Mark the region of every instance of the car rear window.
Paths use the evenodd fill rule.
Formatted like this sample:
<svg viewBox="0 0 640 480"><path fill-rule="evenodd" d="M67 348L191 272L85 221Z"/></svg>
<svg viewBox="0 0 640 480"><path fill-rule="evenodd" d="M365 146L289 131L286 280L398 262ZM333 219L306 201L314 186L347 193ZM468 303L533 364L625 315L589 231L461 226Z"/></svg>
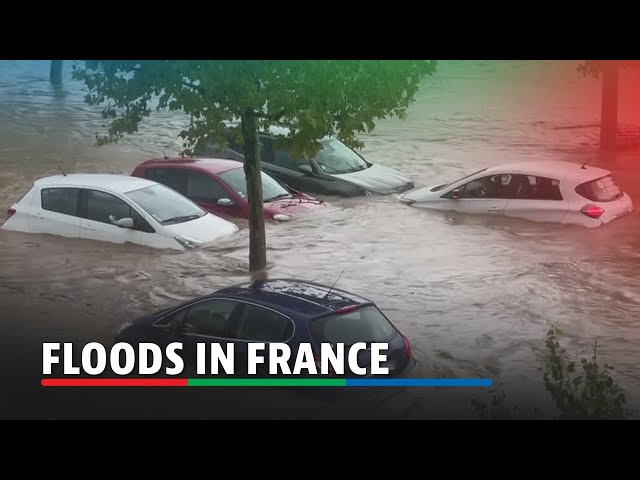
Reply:
<svg viewBox="0 0 640 480"><path fill-rule="evenodd" d="M623 193L621 188L617 185L611 176L607 176L581 184L575 189L578 194L587 199L596 202L605 202L614 201L622 197Z"/></svg>
<svg viewBox="0 0 640 480"><path fill-rule="evenodd" d="M375 306L368 306L348 312L320 318L313 321L310 327L312 337L317 342L335 344L342 343L349 346L359 342L371 343L376 342L385 342L391 339L396 333L396 329Z"/></svg>

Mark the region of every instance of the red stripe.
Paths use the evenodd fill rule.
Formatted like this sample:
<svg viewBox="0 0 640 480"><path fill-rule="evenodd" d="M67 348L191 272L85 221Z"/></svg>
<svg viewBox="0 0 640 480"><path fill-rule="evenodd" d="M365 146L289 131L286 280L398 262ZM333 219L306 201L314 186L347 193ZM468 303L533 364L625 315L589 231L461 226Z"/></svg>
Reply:
<svg viewBox="0 0 640 480"><path fill-rule="evenodd" d="M41 380L41 386L66 387L99 387L120 387L124 386L133 387L167 387L171 386L178 387L184 387L188 386L188 382L186 378L174 379L144 378L132 379L86 378L45 378Z"/></svg>

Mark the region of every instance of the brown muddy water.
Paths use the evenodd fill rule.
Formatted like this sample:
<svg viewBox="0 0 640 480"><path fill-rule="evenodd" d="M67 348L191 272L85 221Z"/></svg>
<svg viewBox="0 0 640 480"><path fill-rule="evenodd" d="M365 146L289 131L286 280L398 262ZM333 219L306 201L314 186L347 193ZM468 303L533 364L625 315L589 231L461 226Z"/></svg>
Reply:
<svg viewBox="0 0 640 480"><path fill-rule="evenodd" d="M640 216L638 212L598 230L502 219L443 214L403 206L394 197L328 200L343 209L337 216L267 226L269 277L298 277L331 284L343 270L338 286L371 297L411 339L419 365L416 376L490 377L504 386L509 404L553 413L538 370L544 349L544 335L552 322L566 330L568 352L584 356L597 337L602 358L615 367L616 378L625 389L631 406L638 407L640 399L640 281L636 274L640 265ZM164 406L151 415L146 401L159 406L159 392L118 393L108 406L90 408L102 392L43 392L39 385L40 341L110 341L117 324L145 312L248 279L248 243L246 227L238 236L213 249L182 253L168 253L141 248L0 231L0 334L5 374L15 385L3 382L4 417L197 417L381 417L436 418L473 416L468 401L487 392L411 389L365 409L358 402L329 411L314 399L296 405L282 392L266 393L259 406L250 392L235 392L225 410L211 411L212 395L221 400L227 393L162 392L169 405L189 396L191 403L176 410ZM364 137L366 157L412 175L418 187L451 180L481 167L506 161L551 158L583 161L594 152L598 137L599 81L582 79L575 71L576 62L460 62L442 62L436 75L427 79L406 121L382 120L373 134ZM55 89L48 82L48 62L4 61L0 63L0 205L7 208L36 179L59 171L130 173L139 161L180 151L176 136L185 120L179 115L160 114L120 144L97 148L92 141L103 123L98 112L83 104L81 86L69 79L70 65L66 61L64 86ZM604 159L596 153L592 164L607 164L640 206L640 157L632 153ZM636 101L621 101L621 121L640 124L640 109ZM631 98L635 79L627 72L622 79L621 99Z"/></svg>

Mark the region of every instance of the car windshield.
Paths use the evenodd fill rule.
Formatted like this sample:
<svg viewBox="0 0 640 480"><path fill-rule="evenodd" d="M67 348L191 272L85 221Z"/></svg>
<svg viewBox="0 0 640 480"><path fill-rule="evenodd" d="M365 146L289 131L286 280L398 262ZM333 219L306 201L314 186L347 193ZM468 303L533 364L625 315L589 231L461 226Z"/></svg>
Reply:
<svg viewBox="0 0 640 480"><path fill-rule="evenodd" d="M333 344L344 343L347 347L359 342L369 343L389 341L397 332L393 326L375 306L367 306L349 312L316 319L311 324L311 334L316 342Z"/></svg>
<svg viewBox="0 0 640 480"><path fill-rule="evenodd" d="M291 193L284 188L281 184L264 172L262 172L262 179L263 201L266 202L272 201L277 199L291 197ZM247 199L247 187L245 175L243 168L236 168L238 169L229 170L224 172L219 175L222 180L229 186L240 196L245 199Z"/></svg>
<svg viewBox="0 0 640 480"><path fill-rule="evenodd" d="M164 225L181 223L199 218L205 215L206 212L190 200L171 189L159 184L158 184L132 191L126 193L126 196L135 202L158 222Z"/></svg>
<svg viewBox="0 0 640 480"><path fill-rule="evenodd" d="M316 154L314 159L325 173L330 174L343 174L356 172L367 169L369 166L358 154L339 140L333 138L322 141L320 149Z"/></svg>
<svg viewBox="0 0 640 480"><path fill-rule="evenodd" d="M483 169L477 171L473 173L469 174L454 181L439 186L432 189L432 191L439 191L449 187L453 185L463 181L487 170L487 168L483 168Z"/></svg>
<svg viewBox="0 0 640 480"><path fill-rule="evenodd" d="M599 202L608 202L617 200L623 196L623 191L615 182L611 176L608 176L581 184L575 189L578 194L592 201Z"/></svg>

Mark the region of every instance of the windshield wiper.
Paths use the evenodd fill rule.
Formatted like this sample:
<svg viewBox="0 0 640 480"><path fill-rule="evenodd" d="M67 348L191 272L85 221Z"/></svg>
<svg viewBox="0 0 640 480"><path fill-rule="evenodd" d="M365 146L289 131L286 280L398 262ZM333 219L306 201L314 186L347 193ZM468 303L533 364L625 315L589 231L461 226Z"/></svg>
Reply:
<svg viewBox="0 0 640 480"><path fill-rule="evenodd" d="M267 199L262 200L264 201L262 202L270 202L278 199L292 196L292 194L290 193L283 193Z"/></svg>
<svg viewBox="0 0 640 480"><path fill-rule="evenodd" d="M196 219L201 217L201 215L195 214L191 215L183 216L178 216L167 219L162 222L162 224L178 223Z"/></svg>

